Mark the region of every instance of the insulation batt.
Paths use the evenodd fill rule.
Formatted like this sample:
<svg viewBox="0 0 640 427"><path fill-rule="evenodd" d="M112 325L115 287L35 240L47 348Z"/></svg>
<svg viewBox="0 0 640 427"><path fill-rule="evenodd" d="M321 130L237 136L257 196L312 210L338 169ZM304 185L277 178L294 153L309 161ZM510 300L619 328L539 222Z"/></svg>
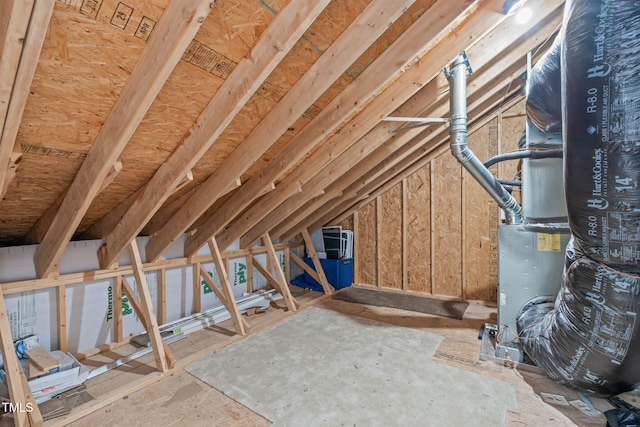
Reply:
<svg viewBox="0 0 640 427"><path fill-rule="evenodd" d="M556 298L539 297L526 304L517 319L520 343L529 357L557 382L600 395L612 395L631 390L640 383L640 275L640 72L640 0L568 0L565 5L565 13L560 42L561 49L562 125L563 130L565 187L569 223L573 236L567 248L565 270L561 289Z"/></svg>
<svg viewBox="0 0 640 427"><path fill-rule="evenodd" d="M572 239L567 247L565 275L561 289L555 301L549 297L539 297L526 304L517 320L521 346L530 358L546 371L547 375L556 382L599 395L607 396L631 390L640 380L640 328L638 316L640 309L640 278L612 269L585 256Z"/></svg>
<svg viewBox="0 0 640 427"><path fill-rule="evenodd" d="M532 69L529 78L529 86L526 103L526 111L528 119L541 131L547 134L558 135L562 134L562 115L560 57L560 43L558 37L552 46L535 65Z"/></svg>

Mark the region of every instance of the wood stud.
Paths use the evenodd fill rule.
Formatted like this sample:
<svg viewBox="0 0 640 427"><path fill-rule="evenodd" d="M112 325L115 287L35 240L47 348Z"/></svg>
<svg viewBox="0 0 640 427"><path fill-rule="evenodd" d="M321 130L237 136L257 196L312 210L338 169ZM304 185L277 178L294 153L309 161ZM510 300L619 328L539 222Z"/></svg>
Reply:
<svg viewBox="0 0 640 427"><path fill-rule="evenodd" d="M58 346L61 351L66 352L67 350L67 318L66 295L66 287L63 285L61 285L56 288L57 313L58 335Z"/></svg>
<svg viewBox="0 0 640 427"><path fill-rule="evenodd" d="M116 343L121 343L123 340L123 312L122 307L123 283L123 276L116 276L114 279L114 317L115 339Z"/></svg>

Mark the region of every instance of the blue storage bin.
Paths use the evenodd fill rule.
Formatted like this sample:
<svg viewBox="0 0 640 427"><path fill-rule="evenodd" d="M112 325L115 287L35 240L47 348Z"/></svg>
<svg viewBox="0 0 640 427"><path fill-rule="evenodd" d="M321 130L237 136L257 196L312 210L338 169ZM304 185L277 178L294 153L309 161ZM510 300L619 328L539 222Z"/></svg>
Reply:
<svg viewBox="0 0 640 427"><path fill-rule="evenodd" d="M331 259L321 259L320 261L323 269L328 281L336 290L339 289L350 286L352 283L353 271L353 258L337 260ZM304 282L313 290L324 291L320 284L307 273L304 271ZM303 261L315 271L312 259L306 256Z"/></svg>

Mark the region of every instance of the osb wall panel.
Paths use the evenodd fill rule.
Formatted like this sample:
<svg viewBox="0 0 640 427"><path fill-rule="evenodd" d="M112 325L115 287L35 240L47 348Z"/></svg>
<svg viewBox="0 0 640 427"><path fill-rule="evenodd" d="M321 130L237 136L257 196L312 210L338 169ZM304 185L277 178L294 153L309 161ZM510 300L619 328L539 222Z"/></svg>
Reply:
<svg viewBox="0 0 640 427"><path fill-rule="evenodd" d="M461 238L462 227L461 200L461 166L450 153L445 152L433 161L434 172L434 180L432 184L433 222L434 222L433 233L435 257L433 268L433 294L440 295L462 297Z"/></svg>
<svg viewBox="0 0 640 427"><path fill-rule="evenodd" d="M465 171L463 176L464 206L464 242L463 249L465 293L467 299L486 301L495 301L497 285L497 230L499 214L498 206L482 187ZM497 119L470 135L468 139L468 145L476 155L482 161L498 154L498 142ZM497 166L493 166L491 171L495 173Z"/></svg>
<svg viewBox="0 0 640 427"><path fill-rule="evenodd" d="M407 258L408 290L423 292L431 292L431 197L430 193L431 181L430 176L431 172L430 165L428 164L407 178L407 229L408 249Z"/></svg>
<svg viewBox="0 0 640 427"><path fill-rule="evenodd" d="M357 265L356 269L359 273L359 277L355 278L354 282L377 285L377 242L378 244L376 225L376 205L374 200L358 211L358 220L355 225L357 229L355 232L359 239L355 243L357 251L355 261Z"/></svg>
<svg viewBox="0 0 640 427"><path fill-rule="evenodd" d="M401 182L384 193L379 199L381 206L381 212L380 225L381 235L379 241L379 260L380 282L378 285L382 287L388 287L401 289L403 280L402 263L402 190Z"/></svg>
<svg viewBox="0 0 640 427"><path fill-rule="evenodd" d="M354 229L354 219L353 215L348 216L348 217L338 224L344 230L349 230L353 231Z"/></svg>
<svg viewBox="0 0 640 427"><path fill-rule="evenodd" d="M508 110L504 111L502 115L502 125L500 129L500 152L504 153L516 150L518 149L518 143L524 131L525 115L525 104L524 101L517 104ZM498 167L498 173L501 179L513 179L521 161L509 161L500 163ZM520 196L520 188L515 188L514 192L519 201Z"/></svg>
<svg viewBox="0 0 640 427"><path fill-rule="evenodd" d="M431 162L406 178L406 226L407 252L406 256L407 290L491 302L496 302L497 276L497 229L500 222L500 210L495 202L446 150ZM497 154L516 150L524 125L523 102L502 113L502 122L495 119L468 136L468 144L482 162ZM393 212L402 211L402 194L399 184L381 195L383 214L380 225L382 232L377 241L381 252L380 261L381 286L386 286L387 271L393 271L397 274L402 271L402 258L393 256L394 251L401 252L397 237L398 222L388 223L387 207L392 206ZM358 212L358 230L370 229L366 244L359 235L356 242L356 263L361 256L362 245L368 246L371 256L373 244L368 240L375 236L375 207L371 203ZM511 180L518 168L518 161L510 161L492 167L493 174ZM362 279L363 283L375 284L376 272L371 268L370 281Z"/></svg>

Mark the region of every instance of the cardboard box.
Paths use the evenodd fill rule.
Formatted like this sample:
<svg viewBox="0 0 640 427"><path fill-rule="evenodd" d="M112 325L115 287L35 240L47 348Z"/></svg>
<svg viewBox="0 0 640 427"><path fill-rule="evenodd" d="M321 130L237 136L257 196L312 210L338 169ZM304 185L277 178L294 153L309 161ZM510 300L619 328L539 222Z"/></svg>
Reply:
<svg viewBox="0 0 640 427"><path fill-rule="evenodd" d="M88 368L77 361L71 353L64 353L56 351L51 353L56 357L63 356L64 363L53 372L28 381L30 387L37 404L43 402L58 394L82 384L87 378L90 372ZM4 403L10 401L6 378L3 371L3 380L0 386L0 397Z"/></svg>

